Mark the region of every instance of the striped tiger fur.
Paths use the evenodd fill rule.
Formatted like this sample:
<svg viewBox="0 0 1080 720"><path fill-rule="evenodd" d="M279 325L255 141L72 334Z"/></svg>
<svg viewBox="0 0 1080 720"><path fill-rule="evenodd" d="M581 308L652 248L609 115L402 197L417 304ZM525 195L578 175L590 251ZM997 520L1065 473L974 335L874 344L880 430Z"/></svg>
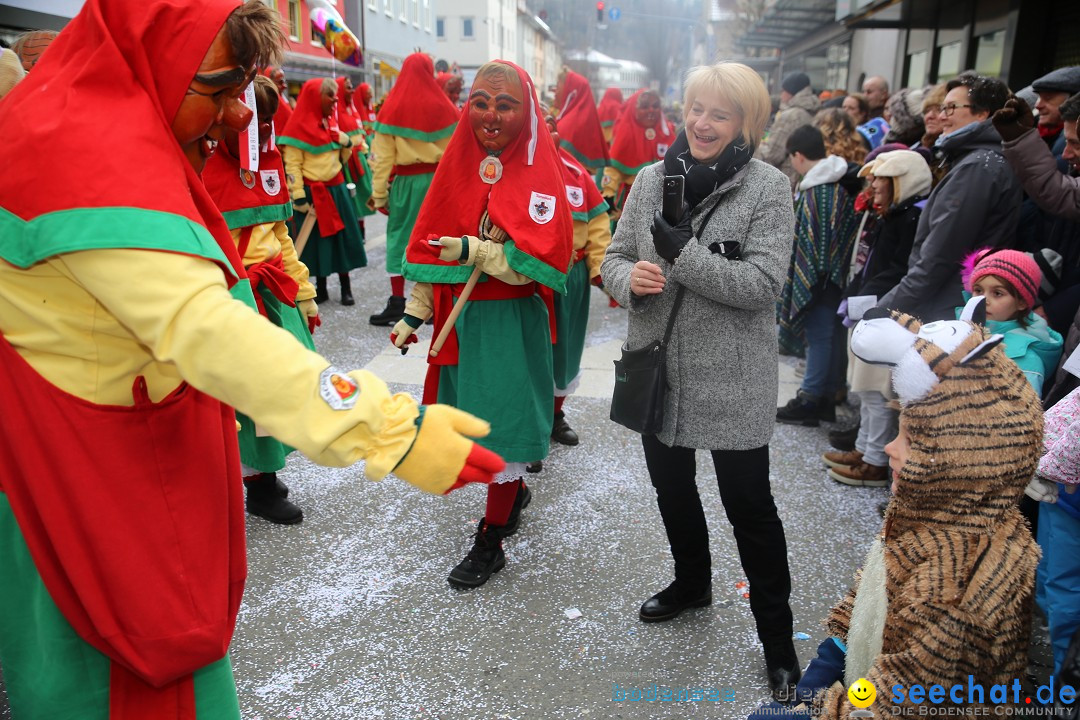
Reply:
<svg viewBox="0 0 1080 720"><path fill-rule="evenodd" d="M985 688L1022 678L1027 661L1033 586L1039 551L1017 504L1036 467L1041 450L1043 422L1040 401L1018 367L998 347L962 365L961 361L986 339L982 327L972 324L973 332L950 353L919 337L912 346L940 381L923 397L904 406L900 422L910 439L910 455L899 475L882 531L887 605L881 651L865 677L877 687L877 697L870 709L876 718L893 717L892 685L968 685L968 676ZM857 585L835 606L826 623L831 634L844 640L859 629L850 627ZM820 694L814 703L825 718L846 718L854 709L839 683ZM915 334L921 324L910 316L894 313L893 320Z"/></svg>

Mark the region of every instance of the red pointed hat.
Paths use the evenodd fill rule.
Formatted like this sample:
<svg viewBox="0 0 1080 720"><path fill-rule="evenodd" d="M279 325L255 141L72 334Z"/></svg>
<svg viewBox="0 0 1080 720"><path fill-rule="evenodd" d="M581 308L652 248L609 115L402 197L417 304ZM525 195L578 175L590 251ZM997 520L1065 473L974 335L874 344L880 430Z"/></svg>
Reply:
<svg viewBox="0 0 1080 720"><path fill-rule="evenodd" d="M201 62L228 15L240 5L236 0L90 0L60 34L29 75L4 98L0 118L0 136L13 140L0 145L0 257L22 268L62 252L92 248L117 247L189 252L193 241L200 254L215 260L225 270L230 285L244 273L228 228L172 133L171 123ZM74 134L63 130L73 108L79 108L80 133ZM187 238L184 250L174 246L178 236ZM86 137L92 137L94 152L87 152ZM46 192L47 187L62 187L64 192Z"/></svg>
<svg viewBox="0 0 1080 720"><path fill-rule="evenodd" d="M463 283L471 273L472 268L438 259L438 250L426 241L444 236L477 235L483 212L487 211L493 223L508 232L507 259L512 268L559 292L563 292L572 248L572 225L562 173L562 162L540 113L532 81L525 71L508 61L496 60L516 70L523 92L526 122L522 132L499 155L503 170L501 180L489 185L480 178L479 167L489 153L479 144L468 121L459 123L438 166L407 245L405 276L417 281L443 283Z"/></svg>
<svg viewBox="0 0 1080 720"><path fill-rule="evenodd" d="M554 104L559 107L558 121L560 144L584 165L593 170L606 166L608 162L608 146L605 140L591 89L585 77L573 71L568 71L561 91Z"/></svg>
<svg viewBox="0 0 1080 720"><path fill-rule="evenodd" d="M308 79L302 87L296 106L282 132L275 142L280 145L290 145L315 154L324 153L341 147L337 142L337 136L323 122L321 99L323 78Z"/></svg>
<svg viewBox="0 0 1080 720"><path fill-rule="evenodd" d="M622 110L624 100L622 92L618 87L610 87L606 89L597 109L598 116L602 127L609 127L613 126Z"/></svg>
<svg viewBox="0 0 1080 720"><path fill-rule="evenodd" d="M432 142L449 136L453 133L460 114L435 79L434 66L431 57L424 53L414 53L405 59L398 78L379 112L375 124L376 132Z"/></svg>
<svg viewBox="0 0 1080 720"><path fill-rule="evenodd" d="M338 122L340 130L348 134L353 134L360 129L360 123L355 105L352 98L355 96L355 91L348 101L345 100L345 83L346 79L344 76L336 78L338 98L337 105Z"/></svg>
<svg viewBox="0 0 1080 720"><path fill-rule="evenodd" d="M662 159L676 138L675 130L667 121L662 111L656 125L651 128L646 128L639 124L636 118L636 105L639 97L646 92L656 92L641 88L628 99L616 124L610 152L611 164L626 175L635 175L648 166ZM651 129L653 138L647 137Z"/></svg>

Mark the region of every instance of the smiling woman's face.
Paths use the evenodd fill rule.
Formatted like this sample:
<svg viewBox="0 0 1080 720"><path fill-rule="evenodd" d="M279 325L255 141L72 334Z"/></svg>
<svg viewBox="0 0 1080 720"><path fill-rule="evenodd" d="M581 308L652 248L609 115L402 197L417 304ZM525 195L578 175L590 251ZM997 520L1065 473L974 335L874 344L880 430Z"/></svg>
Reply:
<svg viewBox="0 0 1080 720"><path fill-rule="evenodd" d="M514 139L519 135L525 125L525 109L522 88L516 74L511 78L496 74L476 77L469 98L469 122L476 138L483 147L490 152L500 152Z"/></svg>
<svg viewBox="0 0 1080 720"><path fill-rule="evenodd" d="M702 88L693 99L686 112L685 127L687 139L693 158L702 164L711 164L730 143L741 137L743 126L742 118L732 103L711 88Z"/></svg>

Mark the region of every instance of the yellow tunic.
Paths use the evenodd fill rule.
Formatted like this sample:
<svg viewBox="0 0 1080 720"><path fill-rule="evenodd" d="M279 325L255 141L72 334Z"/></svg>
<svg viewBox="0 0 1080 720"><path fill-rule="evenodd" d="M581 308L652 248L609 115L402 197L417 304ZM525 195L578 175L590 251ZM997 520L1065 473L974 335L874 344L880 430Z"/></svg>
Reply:
<svg viewBox="0 0 1080 720"><path fill-rule="evenodd" d="M309 281L308 269L298 258L286 224L283 220L272 223L266 223L253 226L250 240L242 260L244 267L271 260L281 254L285 272L300 285L295 301L307 300L315 297L316 291ZM232 236L238 247L241 229L232 229Z"/></svg>
<svg viewBox="0 0 1080 720"><path fill-rule="evenodd" d="M605 167L601 185L601 193L603 197L616 197L622 185L631 186L637 175L626 175L613 166L610 165Z"/></svg>
<svg viewBox="0 0 1080 720"><path fill-rule="evenodd" d="M290 145L281 145L290 196L294 202L305 200L304 180L319 182L325 182L335 178L342 169L343 163L347 163L350 156L353 151L352 147L341 148L336 151L314 154Z"/></svg>
<svg viewBox="0 0 1080 720"><path fill-rule="evenodd" d="M330 362L301 346L289 333L275 326L229 295L220 267L204 258L151 250L105 249L59 254L23 270L0 260L0 333L48 381L67 392L94 403L132 406L132 384L138 375L145 377L151 399L159 401L183 381L237 409L280 439L322 465L345 466L366 458L366 475L377 480L389 473L409 450L416 436L417 403L407 394L391 395L382 381L365 370L349 372L361 390L353 408L334 411L320 396L320 377ZM434 493L448 489L421 487Z"/></svg>
<svg viewBox="0 0 1080 720"><path fill-rule="evenodd" d="M394 165L431 164L439 162L450 140L450 136L431 142L380 133L376 133L373 139L370 161L372 169L373 183L372 199L376 208L385 207L388 200L388 181Z"/></svg>
<svg viewBox="0 0 1080 720"><path fill-rule="evenodd" d="M574 252L585 249L584 260L587 264L590 282L600 275L600 268L611 240L610 221L607 212L599 214L586 223L575 220L573 224L574 230Z"/></svg>

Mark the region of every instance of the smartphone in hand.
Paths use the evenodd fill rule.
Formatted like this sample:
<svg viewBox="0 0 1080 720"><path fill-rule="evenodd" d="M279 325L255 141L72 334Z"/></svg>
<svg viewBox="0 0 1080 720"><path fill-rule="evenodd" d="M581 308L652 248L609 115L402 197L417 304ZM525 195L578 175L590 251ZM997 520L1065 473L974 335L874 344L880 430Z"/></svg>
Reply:
<svg viewBox="0 0 1080 720"><path fill-rule="evenodd" d="M663 186L661 213L667 223L673 226L677 224L681 219L683 207L684 189L685 178L680 175L669 175L664 177Z"/></svg>

